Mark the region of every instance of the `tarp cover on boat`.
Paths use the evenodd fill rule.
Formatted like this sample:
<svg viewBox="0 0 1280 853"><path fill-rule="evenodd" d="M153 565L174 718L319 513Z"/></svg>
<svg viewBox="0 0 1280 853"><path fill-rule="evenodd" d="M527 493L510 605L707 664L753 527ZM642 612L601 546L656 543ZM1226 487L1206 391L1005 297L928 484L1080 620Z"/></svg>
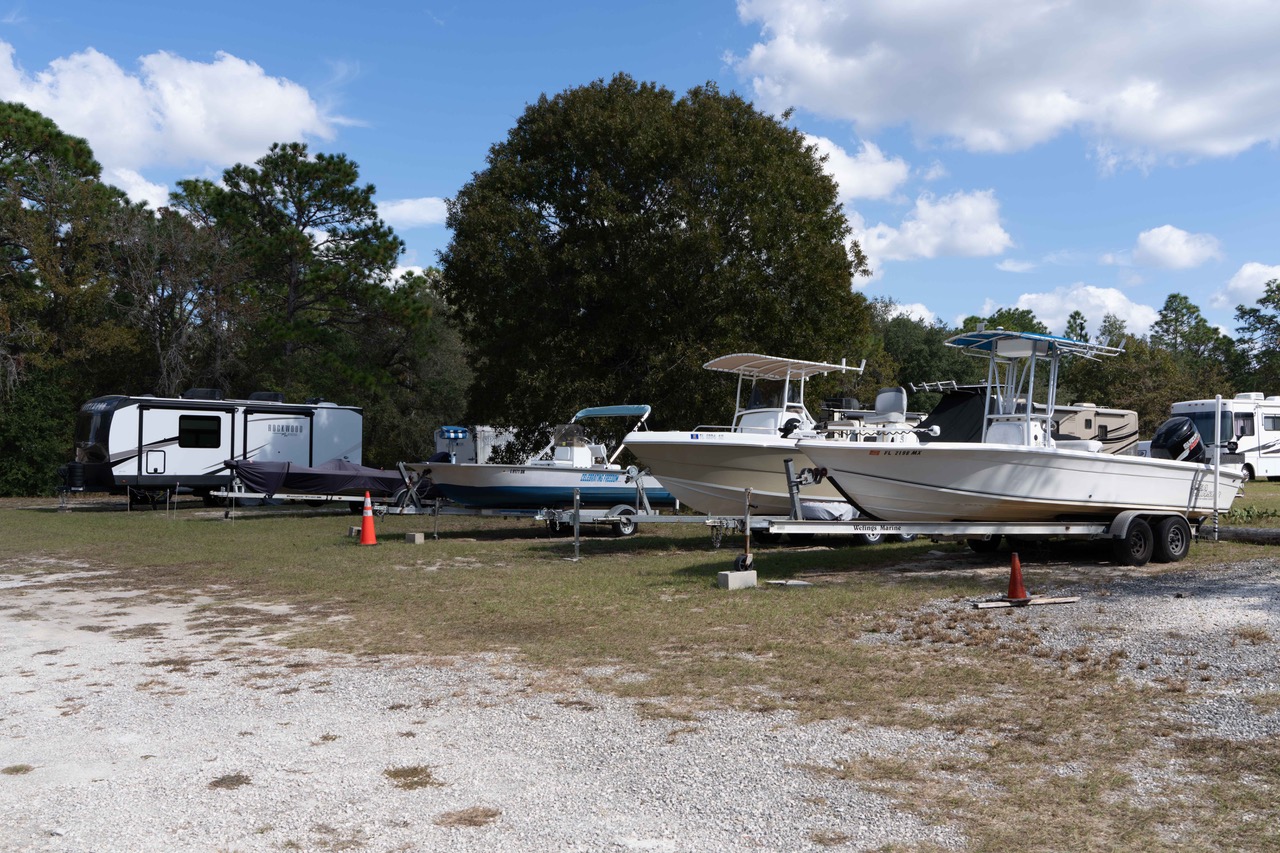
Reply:
<svg viewBox="0 0 1280 853"><path fill-rule="evenodd" d="M349 495L361 498L367 490L372 497L389 497L406 484L398 471L391 471L358 465L341 459L334 459L314 467L301 466L288 462L229 460L225 463L241 481L247 491L261 493L269 496L279 494Z"/></svg>

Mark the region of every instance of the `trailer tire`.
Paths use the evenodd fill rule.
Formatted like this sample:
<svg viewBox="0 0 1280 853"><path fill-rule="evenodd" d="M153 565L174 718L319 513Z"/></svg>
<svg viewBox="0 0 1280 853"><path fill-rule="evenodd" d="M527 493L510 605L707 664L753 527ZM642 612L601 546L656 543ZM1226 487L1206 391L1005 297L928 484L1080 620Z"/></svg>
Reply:
<svg viewBox="0 0 1280 853"><path fill-rule="evenodd" d="M973 552L983 554L992 553L999 549L1001 542L1001 536L997 534L986 538L982 538L978 537L967 539L966 543Z"/></svg>
<svg viewBox="0 0 1280 853"><path fill-rule="evenodd" d="M861 533L853 535L854 540L857 544L864 545L874 545L885 541L885 534L881 533Z"/></svg>
<svg viewBox="0 0 1280 853"><path fill-rule="evenodd" d="M1149 562L1154 551L1155 539L1151 527L1147 521L1141 518L1134 518L1130 523L1123 537L1113 540L1113 556L1118 564L1133 566L1142 566Z"/></svg>
<svg viewBox="0 0 1280 853"><path fill-rule="evenodd" d="M1189 523L1182 516L1170 516L1160 520L1155 527L1154 540L1153 561L1161 563L1178 562L1185 558L1189 552L1192 535Z"/></svg>
<svg viewBox="0 0 1280 853"><path fill-rule="evenodd" d="M909 534L902 533L898 534L893 534L889 537L889 541L903 543L909 543L915 541L917 538L918 534Z"/></svg>

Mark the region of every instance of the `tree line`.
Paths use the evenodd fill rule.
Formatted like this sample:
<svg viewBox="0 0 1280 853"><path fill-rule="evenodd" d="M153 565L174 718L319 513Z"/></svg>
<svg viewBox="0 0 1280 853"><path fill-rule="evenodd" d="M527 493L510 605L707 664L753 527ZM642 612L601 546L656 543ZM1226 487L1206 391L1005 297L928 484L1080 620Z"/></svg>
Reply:
<svg viewBox="0 0 1280 853"><path fill-rule="evenodd" d="M157 211L105 183L88 144L22 104L0 105L0 495L48 494L56 485L56 468L71 457L75 412L91 397L114 393L174 396L191 387L217 388L230 398L263 389L364 407L366 463L383 465L430 456L435 428L446 423L486 423L518 429L516 453L544 442L545 428L589 404L650 403L656 427L682 428L728 419L733 390L725 377L700 369L715 356L746 350L823 361L867 358L865 375L832 375L812 384L814 396L873 396L878 387L945 380L976 382L975 364L941 342L976 324L1047 332L1030 311L1005 309L955 328L905 317L890 300L868 300L850 285L870 272L817 153L798 132L710 83L682 95L620 74L531 103L447 207L451 239L436 269L396 276L403 243L377 214L374 189L345 155L312 152L303 142L275 143L256 163L228 167L218 181L184 180ZM1132 335L1114 315L1092 332L1077 311L1065 334L1125 347L1119 358L1069 365L1058 398L1137 409L1146 434L1162 421L1174 400L1280 387L1280 284L1272 280L1257 305L1237 307L1238 338L1224 336L1181 294L1170 295L1149 335ZM934 399L926 392L912 396L912 409L927 409Z"/></svg>
<svg viewBox="0 0 1280 853"><path fill-rule="evenodd" d="M64 133L49 119L18 103L0 103L0 394L0 494L48 493L54 486L57 466L71 458L75 413L86 400L105 394L179 395L189 388L212 388L240 398L256 390L280 391L291 401L318 398L365 408L367 459L414 459L430 442L434 423L460 418L468 376L458 334L444 321L436 272L392 278L403 243L377 215L373 185L360 184L357 166L343 155L312 154L304 143L275 144L254 164L227 168L220 181L182 180L166 206L154 211L107 184L86 140Z"/></svg>

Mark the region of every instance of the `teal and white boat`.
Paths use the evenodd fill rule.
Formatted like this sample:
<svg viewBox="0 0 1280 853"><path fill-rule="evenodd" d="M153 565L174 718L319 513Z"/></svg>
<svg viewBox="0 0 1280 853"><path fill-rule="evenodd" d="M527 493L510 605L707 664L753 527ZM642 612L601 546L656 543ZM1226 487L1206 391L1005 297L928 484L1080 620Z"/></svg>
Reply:
<svg viewBox="0 0 1280 853"><path fill-rule="evenodd" d="M619 417L639 418L633 430L641 430L651 411L649 405L615 405L581 409L568 422L554 429L552 443L537 456L520 464L462 463L453 461L433 462L427 466L426 473L436 490L448 500L463 507L505 509L568 509L574 507L574 491L578 492L579 507L588 508L632 507L644 513L651 507L675 505L675 498L651 476L641 474L633 468L624 468L616 461L625 445L620 444L610 454L604 445L592 441L581 422L586 419ZM464 427L447 427L461 437Z"/></svg>

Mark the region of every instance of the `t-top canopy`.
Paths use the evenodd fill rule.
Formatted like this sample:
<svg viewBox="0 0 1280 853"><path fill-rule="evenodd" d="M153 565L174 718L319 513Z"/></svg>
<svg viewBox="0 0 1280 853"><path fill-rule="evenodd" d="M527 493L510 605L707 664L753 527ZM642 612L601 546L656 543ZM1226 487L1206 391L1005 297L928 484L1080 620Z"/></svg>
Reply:
<svg viewBox="0 0 1280 853"><path fill-rule="evenodd" d="M577 412L572 418L571 423L587 417L638 417L642 419L646 418L652 410L650 406L643 404L636 405L617 405L585 408Z"/></svg>
<svg viewBox="0 0 1280 853"><path fill-rule="evenodd" d="M1122 353L1124 349L1079 341L1059 336L1028 332L1011 331L998 329L966 332L954 336L946 341L947 345L969 350L1017 358L1024 358L1033 355L1044 357L1056 355L1075 355L1093 359L1103 356L1115 356Z"/></svg>
<svg viewBox="0 0 1280 853"><path fill-rule="evenodd" d="M716 358L703 365L706 369L738 374L745 377L779 380L787 378L802 378L834 372L862 372L865 366L865 360L855 368L844 363L836 364L790 359L750 353L739 353Z"/></svg>

